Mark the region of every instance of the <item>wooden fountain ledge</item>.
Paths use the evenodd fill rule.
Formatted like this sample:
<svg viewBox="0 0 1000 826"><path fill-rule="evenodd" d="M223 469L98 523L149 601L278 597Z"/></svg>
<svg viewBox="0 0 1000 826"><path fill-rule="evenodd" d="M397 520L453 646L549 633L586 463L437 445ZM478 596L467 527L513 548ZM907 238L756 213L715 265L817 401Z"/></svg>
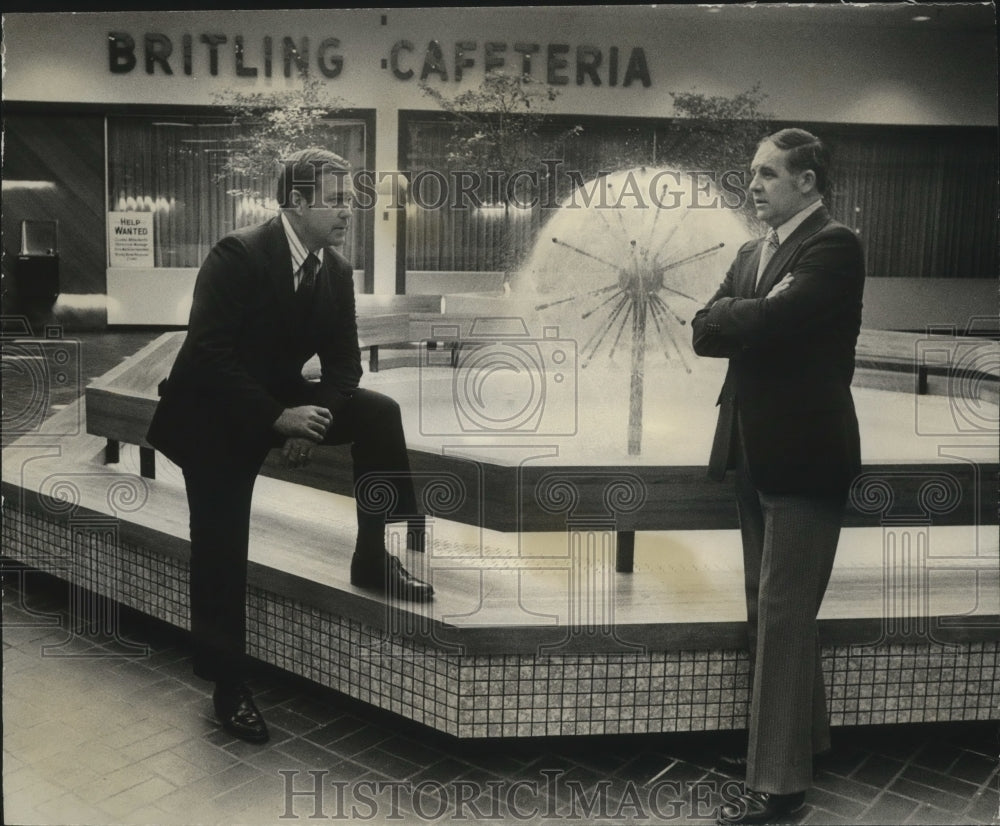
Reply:
<svg viewBox="0 0 1000 826"><path fill-rule="evenodd" d="M438 596L427 606L390 603L348 584L354 533L353 503L350 498L272 478L261 478L255 493L248 595L248 649L255 658L459 737L564 735L742 728L746 723L748 693L740 539L736 529L653 531L637 533L633 576L614 575L612 533L583 523L567 531L501 533L431 517L426 553L406 551L400 534L390 527L389 544L416 574L433 582ZM993 718L997 706L1000 615L996 526L889 525L846 528L819 623L833 725ZM182 477L165 461L155 481L140 476L137 446L126 445L116 467L103 464L103 438L73 431L80 401L47 421L44 431L17 440L3 450L4 556L63 578L74 592L96 594L187 628L187 514Z"/></svg>
<svg viewBox="0 0 1000 826"><path fill-rule="evenodd" d="M483 493L479 501L455 502L428 516L426 553L407 551L402 527L389 526L388 542L415 574L432 580L438 596L427 606L393 603L352 587L347 578L355 531L347 455L330 448L306 476L269 465L255 492L248 591L248 647L254 657L459 737L564 735L738 728L745 727L748 697L741 552L729 486L706 483L703 467L604 467L609 475L635 473L649 488L646 506L630 515L601 512L605 488L567 468L580 486L580 508L567 515L528 507L550 474L411 450L418 484L451 474ZM849 515L819 625L834 725L993 718L1000 701L1000 549L996 527L996 442L969 455L980 458L865 467L871 488ZM144 427L183 332L159 338L88 387L86 395L3 449L4 556L61 577L69 588L106 597L187 628L187 511L181 473L162 459L154 479L143 473ZM859 348L859 379L914 392L919 389L914 336L866 333ZM634 574L615 575L616 539L627 516L634 541ZM956 376L933 364L925 380L930 393L954 386ZM987 375L970 384L995 406L997 377ZM968 342L943 340L935 351L960 357ZM122 442L115 464L104 461L109 437ZM956 455L964 437L959 433L946 441ZM889 485L892 507L877 498ZM883 368L896 357L899 369ZM79 427L86 406L86 433Z"/></svg>
<svg viewBox="0 0 1000 826"><path fill-rule="evenodd" d="M737 525L730 488L707 479L704 465L559 466L559 475L553 476L551 466L511 466L471 453L431 449L409 449L418 488L446 478L458 489L477 492L457 502L448 501L447 519L501 532L532 531L566 531L568 513L542 505L562 479L569 479L580 497L573 513L612 523L617 571L625 573L633 569L636 531L736 529ZM999 343L943 338L927 343L924 337L904 333L863 331L858 347L856 385L912 394L962 395L961 402L975 412L979 403L994 411L1000 400ZM919 501L935 478L963 492L958 502L933 515L936 525L996 524L998 456L979 449L975 464L964 458L929 457L925 463L898 465L887 462L866 465L862 481L873 485L889 478L893 491L893 514L865 506L863 491L855 499L862 507L850 507L844 520L847 527L878 527L888 517L898 521L900 511L915 525L930 517ZM144 438L157 402L157 385L167 374L186 333L172 332L161 336L87 387L85 392L87 432L106 438L105 457L109 465L117 462L120 442L139 446L141 476L155 477L154 451ZM265 465L262 474L350 497L354 491L348 446L319 449L309 467L291 472L280 464L276 450ZM359 332L363 345L392 343L394 339L418 341L428 322L420 314L407 331L404 315L359 316ZM626 497L640 491L645 500L637 510L607 511L609 487L624 484ZM455 328L461 341L467 336L467 319L460 317ZM397 398L405 410L416 406L413 398ZM970 346L986 349L974 359L968 356ZM994 372L974 372L981 365L991 366ZM967 370L956 378L956 363Z"/></svg>

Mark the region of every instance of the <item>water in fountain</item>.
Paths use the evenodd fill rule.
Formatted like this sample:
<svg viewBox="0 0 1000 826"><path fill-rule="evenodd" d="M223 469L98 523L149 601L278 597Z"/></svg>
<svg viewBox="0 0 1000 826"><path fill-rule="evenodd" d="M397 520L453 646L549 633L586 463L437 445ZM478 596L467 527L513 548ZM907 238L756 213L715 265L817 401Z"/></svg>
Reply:
<svg viewBox="0 0 1000 826"><path fill-rule="evenodd" d="M707 179L663 169L636 168L587 182L570 196L546 224L531 254L513 282L514 295L535 301L543 317L572 328L582 345L586 340L581 333L602 329L622 299L655 294L656 319L665 319L665 336L647 336L647 355L682 366L690 361L689 330L681 329L713 293L738 249L750 236L739 212L725 204L736 199L732 193L720 193ZM588 360L592 368L616 359L606 339ZM660 346L665 337L685 342L683 347ZM617 330L631 306L625 305L612 328Z"/></svg>
<svg viewBox="0 0 1000 826"><path fill-rule="evenodd" d="M637 168L595 179L575 191L549 220L525 266L515 278L512 291L521 306L530 301L538 325L553 325L576 345L580 409L613 421L627 421L628 455L640 454L643 432L677 431L681 425L670 409L707 384L717 390L718 365L695 357L690 344L690 319L716 290L740 245L750 237L743 217L733 206L737 199L733 192L719 192L707 178L663 169ZM701 415L710 418L710 406Z"/></svg>

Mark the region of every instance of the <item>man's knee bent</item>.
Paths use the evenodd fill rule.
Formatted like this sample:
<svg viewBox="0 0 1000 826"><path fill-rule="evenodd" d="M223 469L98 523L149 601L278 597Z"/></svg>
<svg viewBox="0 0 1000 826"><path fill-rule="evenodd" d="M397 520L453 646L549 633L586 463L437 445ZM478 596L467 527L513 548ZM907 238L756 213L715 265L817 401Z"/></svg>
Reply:
<svg viewBox="0 0 1000 826"><path fill-rule="evenodd" d="M383 420L401 418L401 409L399 403L394 399L384 394L368 390L360 390L355 393L353 401L356 407L356 414L365 418L374 417Z"/></svg>

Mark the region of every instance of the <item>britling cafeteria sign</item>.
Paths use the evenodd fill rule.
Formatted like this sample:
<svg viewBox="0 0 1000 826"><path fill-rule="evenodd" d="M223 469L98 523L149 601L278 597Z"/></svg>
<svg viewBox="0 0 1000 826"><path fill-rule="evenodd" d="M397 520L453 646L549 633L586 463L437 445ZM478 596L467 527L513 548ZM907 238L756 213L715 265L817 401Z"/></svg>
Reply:
<svg viewBox="0 0 1000 826"><path fill-rule="evenodd" d="M461 81L465 71L480 65L486 71L509 69L553 85L631 86L634 82L649 88L651 80L643 47L632 47L627 55L617 46L603 47L570 44L462 40L445 47L437 40L431 40L423 47L403 38L395 43L380 64L399 80ZM162 33L146 32L139 41L126 31L108 32L109 71L114 74L127 74L141 68L147 74L182 75L233 73L238 77L290 77L295 69L306 75L314 65L324 78L337 78L345 67L338 37L328 37L313 41L307 36L274 38L268 35L250 45L243 36L215 33L183 34L178 42Z"/></svg>

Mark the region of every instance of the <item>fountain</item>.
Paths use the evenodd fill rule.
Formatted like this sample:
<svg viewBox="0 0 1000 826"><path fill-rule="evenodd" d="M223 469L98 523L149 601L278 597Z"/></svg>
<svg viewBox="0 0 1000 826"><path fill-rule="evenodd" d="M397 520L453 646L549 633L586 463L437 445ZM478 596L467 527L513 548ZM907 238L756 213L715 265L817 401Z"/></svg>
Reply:
<svg viewBox="0 0 1000 826"><path fill-rule="evenodd" d="M698 530L736 527L730 489L705 480L715 418L715 403L727 364L725 359L696 358L690 346L689 319L711 298L740 246L751 237L746 220L709 182L663 169L639 168L611 174L578 188L550 218L506 296L447 295L443 338L462 342L449 358L429 365L417 375L417 414L406 423L410 445L438 456L462 456L487 468L485 480L496 479L493 489L478 492L489 505L454 517L498 530L554 530L567 513L554 514L541 493L552 472L573 473L577 512L601 512L608 500L601 473L635 480L644 504L631 510L607 508L618 530ZM920 369L920 343L914 335L864 330L859 341L855 388L865 463L908 487L894 468L927 465L968 479L969 468L947 463L927 439L925 422L934 419L933 432L945 433L956 400L945 395L951 386L914 397L911 375ZM411 411L412 376L403 370L378 378ZM993 390L971 393L996 422L995 379L984 379ZM995 342L966 342L959 338L931 346L957 352L965 347L997 349ZM990 493L975 483L964 503L975 511ZM996 448L994 425L969 435L975 442ZM871 525L874 518L861 507L848 513L847 525ZM964 508L947 518L979 520ZM930 369L947 378L950 369L944 361ZM429 322L419 336L436 339ZM619 558L619 570L628 570L630 563ZM536 450L513 451L513 444Z"/></svg>
<svg viewBox="0 0 1000 826"><path fill-rule="evenodd" d="M709 180L665 169L635 168L608 175L578 186L548 220L533 250L513 279L509 296L447 296L446 314L450 320L466 319L461 336L479 345L456 363L461 375L476 374L426 397L450 394L455 405L483 423L480 435L501 438L524 434L524 426L514 426L518 411L539 410L535 418L559 423L557 428L534 427L534 434L559 437L562 456L576 456L579 463L640 461L651 464L696 464L708 447L690 439L692 426L703 427L702 417L689 418L693 405L676 405L676 399L705 399L705 410L711 409L725 364L694 357L687 323L714 293L738 247L750 237L743 215L727 203ZM555 371L545 358L514 357L515 341L560 342L561 369ZM422 418L420 432L441 432L428 414ZM422 391L434 382L433 375L421 375ZM643 435L654 437L644 454ZM501 333L501 318L514 326ZM657 412L643 419L644 406Z"/></svg>
<svg viewBox="0 0 1000 826"><path fill-rule="evenodd" d="M726 205L710 181L699 182L695 174L641 167L605 176L578 188L545 228L553 246L540 242L524 269L520 283L539 297L559 296L535 305L538 312L561 321L566 328L577 330L584 326L580 367L593 370L603 365L617 369L614 358L620 347L630 351L628 402L628 455L640 455L647 350L661 353L665 361L675 363L690 375L692 354L686 322L711 296L735 251L749 236L739 215ZM578 202L599 193L601 200L590 209L575 209Z"/></svg>
<svg viewBox="0 0 1000 826"><path fill-rule="evenodd" d="M323 448L306 471L268 467L255 492L248 613L251 653L258 658L459 737L619 733L745 727L747 661L735 652L743 643L742 555L731 486L707 480L706 465L725 360L693 357L686 322L711 295L747 232L737 212L711 205L714 190L693 188L696 198L655 208L630 195L671 177L663 171L637 170L604 178L605 206L567 204L554 215L508 296L447 296L444 311L361 317L362 337L378 333L385 345L426 339L455 346L422 349L420 367L399 366L365 375L364 384L400 402L419 499L426 514L426 554L404 550L406 526L389 526L388 537L416 573L432 578L440 597L424 606L388 604L350 587L345 578L354 537L354 493L348 448ZM862 331L854 393L862 429L864 472L855 485L820 629L830 647L823 664L838 688L860 673L862 685L896 684L899 698L833 695L833 724L984 718L996 704L996 688L971 676L996 658L997 343L980 338ZM87 387L87 434L81 433L79 401L4 448L5 548L12 557L179 625L185 625L187 530L181 473L165 462L155 481L143 478L143 436L163 377L184 333L167 333ZM129 445L105 465L102 437ZM637 575L618 575L631 570L638 531Z"/></svg>

